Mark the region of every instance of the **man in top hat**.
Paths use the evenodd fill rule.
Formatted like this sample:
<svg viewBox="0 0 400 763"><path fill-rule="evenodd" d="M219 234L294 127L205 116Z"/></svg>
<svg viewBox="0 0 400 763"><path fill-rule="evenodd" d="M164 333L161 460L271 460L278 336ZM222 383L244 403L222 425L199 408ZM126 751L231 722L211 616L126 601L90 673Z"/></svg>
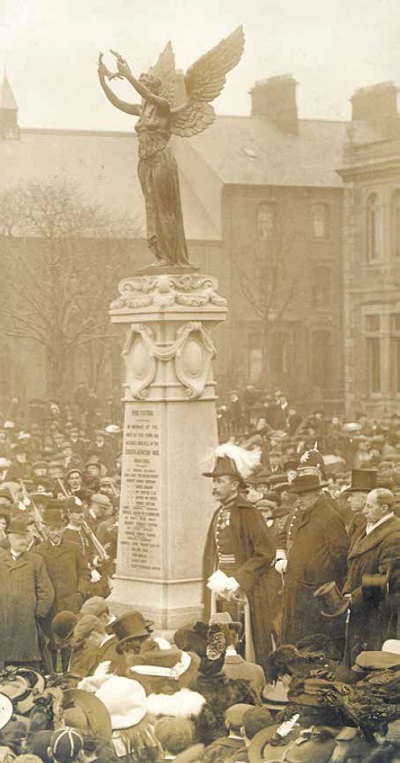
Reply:
<svg viewBox="0 0 400 763"><path fill-rule="evenodd" d="M60 611L67 610L75 613L79 611L88 592L90 581L89 571L84 557L77 545L70 542L63 536L64 525L63 514L64 502L56 500L48 501L47 506L42 516L46 540L34 548L35 552L43 558L50 579L55 593L53 604L42 622L43 631L50 640L49 648L52 653L54 669L56 657L56 648L52 640L52 632L51 627L54 616Z"/></svg>
<svg viewBox="0 0 400 763"><path fill-rule="evenodd" d="M385 488L377 488L368 493L363 513L366 519L366 526L360 528L351 547L348 557L348 573L342 590L349 600L350 616L346 636L345 658L348 665L352 665L358 653L365 650L380 650L385 640L396 633L397 619L397 610L400 604L400 571L399 567L400 533L400 520L394 515L395 495Z"/></svg>
<svg viewBox="0 0 400 763"><path fill-rule="evenodd" d="M335 579L340 586L345 577L348 546L348 539L344 525L338 513L327 504L321 490L320 478L317 474L299 473L292 482L291 491L297 496L297 500L285 526L284 545L276 551L275 570L284 575L282 636L282 643L295 644L303 637L317 633L325 633L335 638L341 635L337 630L337 624L333 627L332 622L321 615L319 604L314 597L314 592L323 584Z"/></svg>
<svg viewBox="0 0 400 763"><path fill-rule="evenodd" d="M378 474L377 470L361 469L352 471L351 485L342 492L347 498L347 504L351 514L350 520L346 524L350 538L350 542L356 532L366 525L366 521L363 512L368 494L369 492L377 487L377 478Z"/></svg>
<svg viewBox="0 0 400 763"><path fill-rule="evenodd" d="M266 574L274 557L275 545L271 534L257 509L246 500L243 493L246 486L234 458L227 456L217 458L213 471L204 474L213 479L213 496L219 501L219 505L212 518L205 545L203 567L205 620L209 620L213 608L220 611L229 611L235 621L245 621L246 657L254 659L263 666L272 647L270 613L265 605L268 595ZM226 590L210 590L214 584L209 580L216 571L224 572L229 582Z"/></svg>
<svg viewBox="0 0 400 763"><path fill-rule="evenodd" d="M0 664L27 664L39 669L41 662L41 656L39 645L38 621L47 615L54 599L54 591L43 559L35 553L28 551L30 540L30 532L28 528L28 520L24 515L11 520L7 529L9 544L9 550L0 549L0 613Z"/></svg>

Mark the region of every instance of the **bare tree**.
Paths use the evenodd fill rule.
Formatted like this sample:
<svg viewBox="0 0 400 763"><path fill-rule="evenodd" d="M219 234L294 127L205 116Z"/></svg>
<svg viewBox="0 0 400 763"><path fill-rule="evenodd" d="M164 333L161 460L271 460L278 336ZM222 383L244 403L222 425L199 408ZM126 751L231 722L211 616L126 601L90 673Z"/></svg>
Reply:
<svg viewBox="0 0 400 763"><path fill-rule="evenodd" d="M272 338L277 332L285 327L288 316L303 287L303 278L301 248L294 221L283 225L282 220L277 219L272 230L268 226L263 230L258 230L258 237L249 247L249 243L237 245L232 253L232 264L238 288L247 305L248 310L246 318L261 335L261 371L259 381L263 384L275 384L278 380L274 378L271 360Z"/></svg>
<svg viewBox="0 0 400 763"><path fill-rule="evenodd" d="M128 240L134 235L135 225L125 220L115 220L100 208L88 202L75 186L67 184L33 183L23 187L9 190L0 196L0 259L2 263L3 278L0 311L3 332L16 340L30 340L43 347L46 353L48 373L48 390L50 394L62 394L68 382L68 369L84 349L92 377L90 385L95 386L104 360L106 346L112 336L108 313L108 306L118 281L122 274L122 264L126 258Z"/></svg>

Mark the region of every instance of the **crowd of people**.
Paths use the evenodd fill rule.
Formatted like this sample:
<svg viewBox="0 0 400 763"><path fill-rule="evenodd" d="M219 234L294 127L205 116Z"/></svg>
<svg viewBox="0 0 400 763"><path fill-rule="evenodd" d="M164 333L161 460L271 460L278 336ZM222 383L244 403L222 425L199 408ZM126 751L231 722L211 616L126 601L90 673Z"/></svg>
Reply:
<svg viewBox="0 0 400 763"><path fill-rule="evenodd" d="M303 418L280 391L259 400L247 388L247 403L233 390L230 417L219 418L221 440L212 469L206 473L216 505L204 547L204 606L202 619L163 633L134 605L115 618L107 600L112 588L117 548L122 439L121 421L101 413L83 390L78 390L72 411L51 400L28 416L16 408L0 422L0 761L93 761L129 763L270 761L305 762L399 760L400 751L400 417L393 415L373 422L361 411L352 421L326 417L321 410Z"/></svg>

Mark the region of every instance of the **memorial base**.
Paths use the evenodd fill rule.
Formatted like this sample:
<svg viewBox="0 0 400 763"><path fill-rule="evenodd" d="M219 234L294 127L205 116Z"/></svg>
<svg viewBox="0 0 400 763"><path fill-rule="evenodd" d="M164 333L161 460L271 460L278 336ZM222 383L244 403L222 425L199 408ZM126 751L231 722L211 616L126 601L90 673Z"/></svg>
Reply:
<svg viewBox="0 0 400 763"><path fill-rule="evenodd" d="M201 616L202 600L202 555L213 506L210 481L202 473L209 470L218 440L212 365L215 349L208 330L226 317L226 302L216 294L216 280L208 276L190 274L179 276L175 274L126 279L120 285L121 297L113 303L111 313L113 322L126 324L129 329L124 352L126 367L124 425L117 569L109 602L112 612L118 615L129 609L138 609L160 629L175 629Z"/></svg>

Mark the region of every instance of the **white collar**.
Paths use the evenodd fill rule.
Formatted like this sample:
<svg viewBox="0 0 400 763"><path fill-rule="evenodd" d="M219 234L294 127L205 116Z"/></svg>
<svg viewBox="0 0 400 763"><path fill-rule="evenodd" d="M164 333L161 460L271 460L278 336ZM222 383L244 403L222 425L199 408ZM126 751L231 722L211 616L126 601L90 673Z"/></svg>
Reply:
<svg viewBox="0 0 400 763"><path fill-rule="evenodd" d="M226 652L226 656L236 656L237 654L237 652L234 646L231 645L227 647Z"/></svg>
<svg viewBox="0 0 400 763"><path fill-rule="evenodd" d="M382 524L390 519L394 516L394 512L390 512L392 513L387 514L379 520L373 524L369 523L367 524L366 529L366 535L368 535L375 529Z"/></svg>

